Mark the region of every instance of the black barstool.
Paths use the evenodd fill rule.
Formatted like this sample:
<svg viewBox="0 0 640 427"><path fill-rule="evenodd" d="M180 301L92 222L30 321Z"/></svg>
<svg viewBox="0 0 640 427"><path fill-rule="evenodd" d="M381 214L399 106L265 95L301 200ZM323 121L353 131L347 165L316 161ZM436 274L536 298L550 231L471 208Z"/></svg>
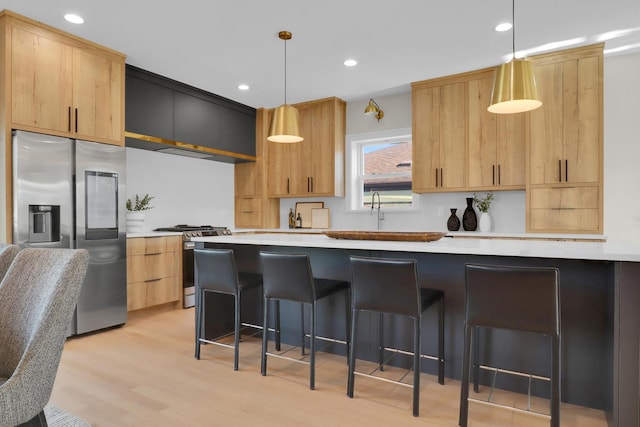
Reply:
<svg viewBox="0 0 640 427"><path fill-rule="evenodd" d="M351 256L351 300L352 304L351 325L351 352L349 360L348 385L347 393L352 399L354 391L354 378L355 374L379 380L383 379L374 375L355 372L356 352L356 341L359 311L378 312L380 317L379 369L383 370L385 351L412 355L414 376L413 383L413 416L419 416L420 364L421 357L436 358L421 355L421 317L424 310L437 303L439 312L438 333L438 382L444 385L444 291L419 287L417 272L417 261L413 259L386 259ZM383 325L383 312L410 317L414 320L414 350L410 352L384 346ZM385 381L407 386L402 382L384 379Z"/></svg>
<svg viewBox="0 0 640 427"><path fill-rule="evenodd" d="M259 325L241 324L241 296L244 291L262 286L262 276L256 273L238 272L236 267L233 250L229 249L194 249L196 300L196 324L195 355L196 359L200 359L200 346L202 342L229 348L234 348L234 370L238 370L239 347L241 327L246 326L262 329ZM205 301L206 292L220 293L234 296L235 303L234 316L234 326L235 344L231 345L214 340L208 340L202 337L202 323L206 308Z"/></svg>
<svg viewBox="0 0 640 427"><path fill-rule="evenodd" d="M317 315L316 304L318 300L339 292L344 292L345 298L346 333L344 342L347 346L347 355L349 343L349 283L341 280L314 278L312 272L308 254L301 253L278 253L261 251L260 256L262 268L264 292L264 324L266 329L268 323L269 301L274 300L278 304L280 300L286 300L309 304L311 320L310 341L310 362L268 352L267 334L263 335L261 370L262 376L266 375L267 367L267 356L272 356L298 362L310 364L310 389L315 389L315 347L316 335L316 319ZM304 355L304 312L302 308L302 340L301 347ZM276 331L279 336L279 312L276 312ZM331 341L341 341L332 339Z"/></svg>
<svg viewBox="0 0 640 427"><path fill-rule="evenodd" d="M465 330L459 426L466 427L468 418L468 402L488 403L488 401L476 399L469 397L469 381L472 345L474 353L474 388L477 392L477 370L481 368L493 371L495 376L499 372L528 376L530 384L534 376L526 374L478 365L477 350L479 346L477 331L479 327L504 329L537 333L549 336L551 343L551 374L549 379L551 386L550 413L550 427L559 427L560 405L560 300L557 268L544 268L474 265L468 264L466 268L465 311ZM531 412L530 408L526 410L489 402L492 406L500 406L520 412Z"/></svg>

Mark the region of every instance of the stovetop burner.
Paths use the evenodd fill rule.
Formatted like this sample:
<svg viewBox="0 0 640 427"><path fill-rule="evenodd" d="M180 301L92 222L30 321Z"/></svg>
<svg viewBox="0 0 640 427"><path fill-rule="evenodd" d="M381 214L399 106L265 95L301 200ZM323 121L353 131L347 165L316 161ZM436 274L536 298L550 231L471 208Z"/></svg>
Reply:
<svg viewBox="0 0 640 427"><path fill-rule="evenodd" d="M198 237L230 235L233 233L226 227L219 227L208 225L204 225L196 226L183 224L179 224L173 227L156 228L155 231L170 232L183 232L183 240L188 241L192 237Z"/></svg>

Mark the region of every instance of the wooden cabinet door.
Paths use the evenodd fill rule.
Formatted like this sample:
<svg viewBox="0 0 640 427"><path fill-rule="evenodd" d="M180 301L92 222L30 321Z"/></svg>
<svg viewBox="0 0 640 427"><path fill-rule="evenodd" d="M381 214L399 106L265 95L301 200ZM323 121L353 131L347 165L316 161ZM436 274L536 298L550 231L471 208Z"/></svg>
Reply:
<svg viewBox="0 0 640 427"><path fill-rule="evenodd" d="M335 103L332 99L332 101L320 104L311 109L311 128L310 133L313 137L313 143L311 146L310 169L310 192L315 195L322 195L331 196L335 195L336 177L336 110Z"/></svg>
<svg viewBox="0 0 640 427"><path fill-rule="evenodd" d="M557 95L563 93L563 63L553 63L536 66L535 70L539 96L544 101L541 107L530 112L530 184L549 184L561 182L564 138L564 125L562 96Z"/></svg>
<svg viewBox="0 0 640 427"><path fill-rule="evenodd" d="M564 152L565 168L563 172L565 181L571 183L591 183L598 182L600 174L599 169L600 162L599 135L600 124L599 117L600 106L599 97L599 57L593 56L575 60L563 62L563 94L564 124Z"/></svg>
<svg viewBox="0 0 640 427"><path fill-rule="evenodd" d="M237 196L252 196L259 195L258 186L259 185L258 180L257 165L253 162L248 162L246 163L238 163L234 165L234 172L235 194Z"/></svg>
<svg viewBox="0 0 640 427"><path fill-rule="evenodd" d="M12 93L11 119L14 124L61 132L69 132L71 128L72 82L72 48L60 42L48 37L41 32L31 31L19 26L12 26L11 63L11 75Z"/></svg>
<svg viewBox="0 0 640 427"><path fill-rule="evenodd" d="M526 180L526 115L522 113L518 114L497 115L496 153L497 157L496 162L496 185L499 187L510 187L525 188Z"/></svg>
<svg viewBox="0 0 640 427"><path fill-rule="evenodd" d="M307 196L311 191L311 159L314 146L319 142L312 130L314 117L312 108L299 109L300 122L301 130L304 140L297 143L288 144L291 153L289 174L290 182L289 194L295 196Z"/></svg>
<svg viewBox="0 0 640 427"><path fill-rule="evenodd" d="M498 115L488 112L487 107L490 101L494 77L490 76L486 78L468 81L468 126L469 130L468 143L468 184L469 188L486 187L494 187L497 183L497 127Z"/></svg>
<svg viewBox="0 0 640 427"><path fill-rule="evenodd" d="M426 192L436 188L436 178L438 178L440 165L440 146L439 142L440 112L439 104L440 90L439 86L426 88L415 89L412 94L413 119L412 184L413 192Z"/></svg>
<svg viewBox="0 0 640 427"><path fill-rule="evenodd" d="M465 108L465 83L456 83L442 86L440 90L440 178L439 187L448 189L465 187L466 183L466 124L464 119L466 115Z"/></svg>
<svg viewBox="0 0 640 427"><path fill-rule="evenodd" d="M267 142L268 148L268 192L269 196L282 197L288 197L290 186L290 169L291 149L290 144Z"/></svg>
<svg viewBox="0 0 640 427"><path fill-rule="evenodd" d="M98 138L112 141L119 145L123 143L122 102L123 86L123 64L117 63L106 57L78 48L73 48L73 71L74 129L79 138L89 139Z"/></svg>

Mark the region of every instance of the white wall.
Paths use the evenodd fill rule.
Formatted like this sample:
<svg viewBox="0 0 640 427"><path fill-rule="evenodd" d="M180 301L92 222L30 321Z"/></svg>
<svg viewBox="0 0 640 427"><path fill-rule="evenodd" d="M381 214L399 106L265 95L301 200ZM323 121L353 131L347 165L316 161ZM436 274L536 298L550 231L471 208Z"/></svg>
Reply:
<svg viewBox="0 0 640 427"><path fill-rule="evenodd" d="M635 54L610 57L605 58L604 79L604 203L604 233L612 240L627 242L640 242L640 53Z"/></svg>
<svg viewBox="0 0 640 427"><path fill-rule="evenodd" d="M225 226L233 227L234 215L234 168L233 164L191 158L131 148L127 148L127 199L138 194L143 195L148 193L156 197L152 201L153 209L146 211L145 231L179 224Z"/></svg>

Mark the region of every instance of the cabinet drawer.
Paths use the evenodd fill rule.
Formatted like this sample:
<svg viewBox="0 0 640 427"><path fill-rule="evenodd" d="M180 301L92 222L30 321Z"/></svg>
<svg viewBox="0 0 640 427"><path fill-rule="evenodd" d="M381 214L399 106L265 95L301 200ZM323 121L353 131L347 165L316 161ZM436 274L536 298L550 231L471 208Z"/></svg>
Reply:
<svg viewBox="0 0 640 427"><path fill-rule="evenodd" d="M167 252L167 237L161 236L162 237L138 238L133 238L127 239L127 255L130 256L134 255L155 254L163 252Z"/></svg>
<svg viewBox="0 0 640 427"><path fill-rule="evenodd" d="M127 275L127 283L134 282L146 281L169 277L178 275L179 265L179 258L175 252L165 253L145 255L128 256Z"/></svg>
<svg viewBox="0 0 640 427"><path fill-rule="evenodd" d="M235 222L237 227L260 227L262 215L262 207L261 198L257 197L250 198L246 197L236 197L236 213Z"/></svg>
<svg viewBox="0 0 640 427"><path fill-rule="evenodd" d="M599 205L598 196L599 187L593 186L591 187L575 187L553 188L537 188L531 189L531 209L598 209Z"/></svg>
<svg viewBox="0 0 640 427"><path fill-rule="evenodd" d="M129 311L170 302L178 301L180 296L180 291L178 281L176 277L168 277L151 281L146 281L127 283L127 294L128 296L127 307Z"/></svg>
<svg viewBox="0 0 640 427"><path fill-rule="evenodd" d="M591 232L595 233L599 231L599 209L572 209L564 208L562 209L532 209L530 215L531 230L537 232L551 232L564 231Z"/></svg>

